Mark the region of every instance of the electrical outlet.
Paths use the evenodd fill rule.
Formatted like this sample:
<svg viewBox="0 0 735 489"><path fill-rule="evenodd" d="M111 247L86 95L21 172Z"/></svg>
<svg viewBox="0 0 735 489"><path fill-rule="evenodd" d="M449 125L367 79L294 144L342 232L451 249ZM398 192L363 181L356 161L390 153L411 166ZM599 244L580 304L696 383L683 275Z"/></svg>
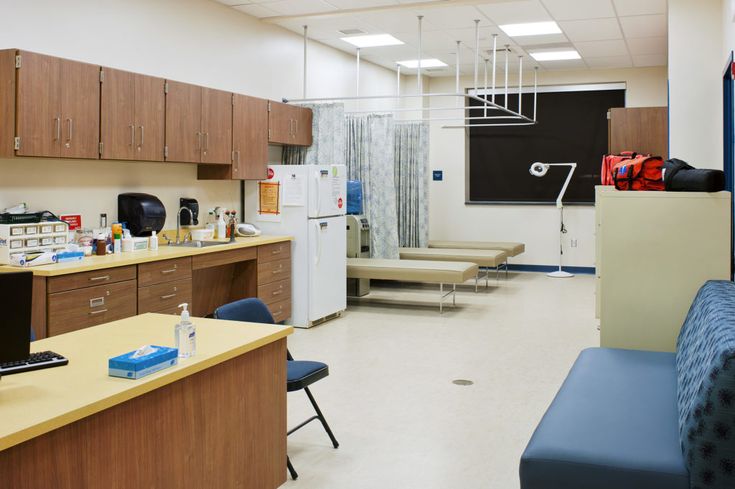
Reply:
<svg viewBox="0 0 735 489"><path fill-rule="evenodd" d="M571 239L571 240L570 244L571 248L576 248L578 247L578 243L577 239Z"/></svg>

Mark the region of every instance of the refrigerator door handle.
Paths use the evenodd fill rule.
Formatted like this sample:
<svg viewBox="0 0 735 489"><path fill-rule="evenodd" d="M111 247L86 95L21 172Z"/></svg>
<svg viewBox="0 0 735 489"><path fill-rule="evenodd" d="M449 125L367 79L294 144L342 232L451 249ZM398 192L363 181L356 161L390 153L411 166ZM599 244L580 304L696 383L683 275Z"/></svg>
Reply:
<svg viewBox="0 0 735 489"><path fill-rule="evenodd" d="M314 175L315 177L315 189L317 200L315 212L315 216L321 216L321 199L320 178L320 172L316 171Z"/></svg>
<svg viewBox="0 0 735 489"><path fill-rule="evenodd" d="M316 221L314 223L316 230L317 251L315 259L315 265L319 265L321 257L322 251L321 228L321 224Z"/></svg>

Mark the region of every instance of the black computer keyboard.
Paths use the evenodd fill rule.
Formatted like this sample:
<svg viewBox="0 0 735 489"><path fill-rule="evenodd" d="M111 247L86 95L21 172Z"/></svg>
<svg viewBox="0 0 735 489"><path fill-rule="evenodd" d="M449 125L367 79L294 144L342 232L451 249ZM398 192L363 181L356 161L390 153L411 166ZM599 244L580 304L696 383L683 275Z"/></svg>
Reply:
<svg viewBox="0 0 735 489"><path fill-rule="evenodd" d="M28 359L17 361L0 363L0 375L7 375L29 371L66 365L68 363L68 359L52 351L42 351L44 352L31 353Z"/></svg>

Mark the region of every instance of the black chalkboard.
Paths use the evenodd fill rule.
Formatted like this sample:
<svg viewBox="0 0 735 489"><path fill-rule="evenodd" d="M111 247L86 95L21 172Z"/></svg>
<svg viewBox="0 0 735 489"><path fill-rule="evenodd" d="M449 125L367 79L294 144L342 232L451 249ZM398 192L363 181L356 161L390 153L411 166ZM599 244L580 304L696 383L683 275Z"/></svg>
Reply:
<svg viewBox="0 0 735 489"><path fill-rule="evenodd" d="M532 162L577 162L577 168L564 198L564 203L581 204L594 204L594 186L600 182L601 157L607 152L608 127L607 112L611 107L625 107L625 89L589 91L563 91L538 93L537 125L508 127L470 127L469 132L469 201L478 203L541 204L554 203L568 173L568 167L553 168L543 177L534 177L528 171ZM533 94L523 94L522 99L523 113L529 117L533 112ZM509 94L509 109L518 109L518 96ZM482 116L482 109L473 109L468 112L472 116ZM496 97L496 103L504 105L503 95ZM473 125L489 123L481 120L470 120ZM480 105L475 100L469 105Z"/></svg>

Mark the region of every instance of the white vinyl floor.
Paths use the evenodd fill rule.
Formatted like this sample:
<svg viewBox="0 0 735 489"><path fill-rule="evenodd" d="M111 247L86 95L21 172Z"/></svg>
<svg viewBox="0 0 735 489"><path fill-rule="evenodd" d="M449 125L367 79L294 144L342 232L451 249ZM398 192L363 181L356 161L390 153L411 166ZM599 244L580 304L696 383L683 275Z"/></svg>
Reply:
<svg viewBox="0 0 735 489"><path fill-rule="evenodd" d="M457 306L439 315L436 305L438 287L413 284L382 284L358 302L350 301L343 317L307 330L298 330L289 339L289 349L295 358L319 360L329 364L330 376L312 385L312 391L341 445L335 450L317 420L288 437L288 453L300 477L283 485L289 489L394 489L518 489L518 461L528 439L581 349L600 344L594 313L594 276L582 274L570 279L553 279L539 273L510 273L510 277L476 294L466 285L457 295ZM290 428L313 413L303 391L288 394ZM456 378L474 382L468 386L454 385Z"/></svg>

